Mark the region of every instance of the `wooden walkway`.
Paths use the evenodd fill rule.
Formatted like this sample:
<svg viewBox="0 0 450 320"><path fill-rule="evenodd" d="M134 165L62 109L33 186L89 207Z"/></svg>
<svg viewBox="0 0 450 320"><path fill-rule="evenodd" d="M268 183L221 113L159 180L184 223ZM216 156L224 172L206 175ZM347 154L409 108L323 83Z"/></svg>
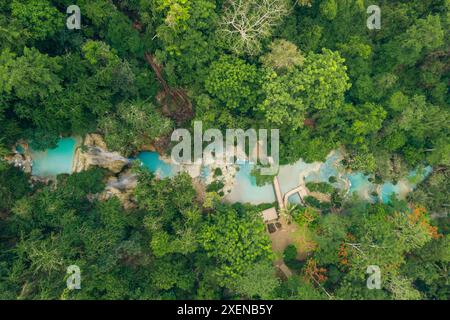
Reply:
<svg viewBox="0 0 450 320"><path fill-rule="evenodd" d="M277 200L279 208L279 211L283 210L285 207L282 195L279 181L277 176L275 176L273 182L275 193Z"/></svg>
<svg viewBox="0 0 450 320"><path fill-rule="evenodd" d="M279 208L280 211L284 209L288 206L288 203L289 197L297 193L299 194L300 200L303 205L304 203L304 199L307 195L308 197L308 192L307 188L303 185L301 185L293 189L288 192L283 196L281 190L280 184L277 176L275 176L273 182L275 193Z"/></svg>
<svg viewBox="0 0 450 320"><path fill-rule="evenodd" d="M275 265L286 277L287 278L291 277L293 274L292 272L282 260L277 260L275 263Z"/></svg>

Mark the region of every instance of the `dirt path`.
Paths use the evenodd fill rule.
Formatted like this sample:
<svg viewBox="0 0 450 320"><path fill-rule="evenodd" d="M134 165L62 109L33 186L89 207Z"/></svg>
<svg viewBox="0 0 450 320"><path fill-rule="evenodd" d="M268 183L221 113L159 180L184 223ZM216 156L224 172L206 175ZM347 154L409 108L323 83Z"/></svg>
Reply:
<svg viewBox="0 0 450 320"><path fill-rule="evenodd" d="M279 259L275 261L274 265L288 278L294 274L292 272L283 261L282 259Z"/></svg>
<svg viewBox="0 0 450 320"><path fill-rule="evenodd" d="M331 201L331 197L330 195L318 192L309 192L309 195L314 197L320 201L323 202L329 202Z"/></svg>
<svg viewBox="0 0 450 320"><path fill-rule="evenodd" d="M279 222L282 224L282 228L273 233L269 234L269 236L272 242L272 248L275 253L283 253L285 249L288 245L293 243L293 236L298 230L298 225L293 223L291 224L287 224L282 217Z"/></svg>
<svg viewBox="0 0 450 320"><path fill-rule="evenodd" d="M311 239L307 228L300 226L295 223L288 224L282 217L279 221L282 227L274 233L269 234L272 244L272 249L277 257L273 264L287 277L292 276L292 271L283 263L283 255L284 251L288 245L294 244L297 249L297 259L304 260L315 247L315 243Z"/></svg>

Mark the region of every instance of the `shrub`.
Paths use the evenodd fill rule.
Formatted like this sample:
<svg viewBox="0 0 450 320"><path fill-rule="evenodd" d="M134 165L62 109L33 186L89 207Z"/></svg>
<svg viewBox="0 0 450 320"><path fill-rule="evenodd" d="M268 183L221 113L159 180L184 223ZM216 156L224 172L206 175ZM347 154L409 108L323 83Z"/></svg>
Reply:
<svg viewBox="0 0 450 320"><path fill-rule="evenodd" d="M330 184L331 183L336 183L337 182L337 178L334 176L330 176L328 180Z"/></svg>
<svg viewBox="0 0 450 320"><path fill-rule="evenodd" d="M305 198L304 196L304 200L306 204L315 208L320 208L321 202L317 199L314 197L310 196L306 196Z"/></svg>
<svg viewBox="0 0 450 320"><path fill-rule="evenodd" d="M224 187L224 183L221 181L213 181L212 183L207 186L206 191L209 192L218 192Z"/></svg>
<svg viewBox="0 0 450 320"><path fill-rule="evenodd" d="M222 168L216 168L214 171L214 177L218 177L223 175L223 173L221 169Z"/></svg>
<svg viewBox="0 0 450 320"><path fill-rule="evenodd" d="M295 271L299 271L302 269L303 265L302 261L297 260L297 249L295 245L291 244L292 245L288 245L284 251L284 254L283 259L285 263L291 270Z"/></svg>
<svg viewBox="0 0 450 320"><path fill-rule="evenodd" d="M306 182L306 187L312 192L318 192L327 194L331 194L334 190L334 187L329 184L324 182L316 183L308 182L307 184Z"/></svg>
<svg viewBox="0 0 450 320"><path fill-rule="evenodd" d="M290 262L294 260L296 260L297 253L297 249L295 245L291 244L286 247L284 251L284 262L286 263Z"/></svg>

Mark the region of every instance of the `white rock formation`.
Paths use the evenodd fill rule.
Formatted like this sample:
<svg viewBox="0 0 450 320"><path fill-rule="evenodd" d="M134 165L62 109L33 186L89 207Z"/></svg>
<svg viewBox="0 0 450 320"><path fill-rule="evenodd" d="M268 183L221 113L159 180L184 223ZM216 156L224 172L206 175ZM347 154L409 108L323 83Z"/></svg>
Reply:
<svg viewBox="0 0 450 320"><path fill-rule="evenodd" d="M120 155L119 153L107 151L106 144L101 136L97 134L88 134L85 139L82 147L77 148L74 159L72 172L80 172L88 169L93 166L95 166L107 169L116 174L121 172L125 166L129 165L130 160Z"/></svg>

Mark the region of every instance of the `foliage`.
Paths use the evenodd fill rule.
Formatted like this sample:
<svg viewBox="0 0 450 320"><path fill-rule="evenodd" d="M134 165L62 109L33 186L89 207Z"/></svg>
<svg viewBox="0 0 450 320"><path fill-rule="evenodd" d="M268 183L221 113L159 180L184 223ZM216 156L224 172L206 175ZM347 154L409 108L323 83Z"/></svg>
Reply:
<svg viewBox="0 0 450 320"><path fill-rule="evenodd" d="M283 39L280 39L273 42L269 45L270 52L261 57L261 61L264 66L271 68L279 72L290 71L296 67L301 67L305 61L304 57L295 44Z"/></svg>
<svg viewBox="0 0 450 320"><path fill-rule="evenodd" d="M201 241L209 256L213 257L218 262L217 274L220 279L220 283L226 284L237 281L238 277L243 275L253 269L254 264L260 261L264 261L269 262L272 253L269 240L266 234L264 225L258 211L252 208L239 206L235 207L226 207L222 206L217 208L215 213L211 215L208 222L203 229L201 236Z"/></svg>
<svg viewBox="0 0 450 320"><path fill-rule="evenodd" d="M167 11L165 19L165 23L170 27L175 28L186 27L185 24L190 17L189 13L190 9L190 1L186 0L157 0L158 10L163 10Z"/></svg>
<svg viewBox="0 0 450 320"><path fill-rule="evenodd" d="M355 282L363 280L366 268L370 265L378 265L382 271L383 281L383 290L394 299L416 299L422 296L412 283L412 279L401 273L403 268L409 266L406 257L427 245L439 240L442 236L437 233L437 228L430 224L429 216L423 208L415 208L410 211L405 207L394 208L384 205L377 205L371 209L366 204L364 208L349 208L349 217L332 215L325 216L320 224L317 235L318 249L314 256L319 265L336 266L344 275L340 282L343 286L336 290L337 294L353 299L359 296L370 298L369 291L361 287L350 293L345 285L346 281Z"/></svg>
<svg viewBox="0 0 450 320"><path fill-rule="evenodd" d="M212 183L207 186L206 191L209 192L217 192L224 188L224 184L223 182L219 180L216 180L212 182Z"/></svg>
<svg viewBox="0 0 450 320"><path fill-rule="evenodd" d="M449 170L445 168L444 169L433 172L430 177L427 178L426 181L419 185L419 187L410 194L410 198L414 203L419 204L425 207L433 213L442 214L448 211L448 203L450 188Z"/></svg>
<svg viewBox="0 0 450 320"><path fill-rule="evenodd" d="M314 229L317 225L320 216L320 212L313 208L307 207L300 207L292 212L292 216L295 222L301 226L305 226L311 229Z"/></svg>
<svg viewBox="0 0 450 320"><path fill-rule="evenodd" d="M283 258L284 262L290 269L295 271L299 271L302 269L303 265L302 261L297 260L297 249L295 245L291 244L286 247L283 254Z"/></svg>
<svg viewBox="0 0 450 320"><path fill-rule="evenodd" d="M14 19L17 19L18 23L24 28L26 36L34 40L43 40L54 35L63 28L64 17L62 13L48 1L33 0L19 1L14 0L11 5L11 14Z"/></svg>
<svg viewBox="0 0 450 320"><path fill-rule="evenodd" d="M338 53L325 49L323 54L310 54L305 60L303 67L293 69L284 75L278 75L273 71L268 71L263 86L263 90L265 94L265 99L258 109L264 114L266 120L270 123L278 126L282 126L292 131L303 127L305 118L318 110L326 109L335 110L341 106L343 101L345 91L350 87L343 62Z"/></svg>
<svg viewBox="0 0 450 320"><path fill-rule="evenodd" d="M65 23L67 1L53 0L0 1L0 299L449 299L449 223L448 215L450 150L449 117L449 5L447 0L378 1L382 11L382 29L374 31L366 30L366 1L352 0L291 1L287 0L176 0L127 1L77 0L82 10L82 30L67 30ZM308 185L311 190L329 193L331 204L308 196L304 200L313 207L289 207L280 213L290 222L297 223L313 235L314 247L304 264L295 260L293 247L288 247L287 260L295 275L280 282L274 271L272 246L259 213L264 206L221 204L221 181L213 183L203 195L186 173L161 181L142 168L134 169L139 181L125 210L118 198L103 190L111 173L98 169L70 175L61 175L48 184L30 182L30 177L4 160L17 141L24 138L35 151L54 147L61 136L81 136L93 132L102 132L109 147L131 157L147 144L164 145L174 124L165 117L178 108L180 96L195 120L202 120L204 128L280 129L280 163L323 161L332 150L343 147L346 168L373 176L377 184L406 177L410 171L432 166L433 172L408 195L408 207L403 201L369 204L346 197L326 184ZM66 266L77 264L82 272L82 291L66 289ZM382 290L368 290L366 285L368 265L378 265L382 272ZM262 176L256 171L252 173L258 185L269 183L274 176ZM146 57L155 57L151 68Z"/></svg>
<svg viewBox="0 0 450 320"><path fill-rule="evenodd" d="M100 118L99 125L105 136L106 143L111 150L119 151L126 156L131 155L135 150L139 150L145 144L153 141L157 138L168 134L172 126L171 121L160 114L152 104L141 101L134 101L127 103L123 103L118 106L115 115L110 115Z"/></svg>
<svg viewBox="0 0 450 320"><path fill-rule="evenodd" d="M244 113L255 106L257 95L257 84L258 86L257 70L255 66L247 64L243 60L226 56L222 56L218 61L212 63L210 72L205 82L205 87L208 92L227 108L238 113Z"/></svg>
<svg viewBox="0 0 450 320"><path fill-rule="evenodd" d="M318 192L327 194L331 194L334 190L334 187L328 183L322 182L317 183L309 182L307 184L306 182L306 187L312 192Z"/></svg>
<svg viewBox="0 0 450 320"><path fill-rule="evenodd" d="M270 299L275 297L274 290L280 285L280 280L275 275L275 271L270 262L260 261L255 264L251 269L249 269L242 275L237 278L232 287L236 292L245 297L251 298Z"/></svg>
<svg viewBox="0 0 450 320"><path fill-rule="evenodd" d="M47 55L40 53L37 49L24 47L23 56L17 57L12 53L7 51L3 52L1 57L3 73L1 88L4 94L13 94L18 98L27 101L32 101L39 98L43 99L61 90L60 84L61 80L56 73L62 69L59 63L60 58L52 58ZM27 112L19 110L18 113L24 117L28 116Z"/></svg>

